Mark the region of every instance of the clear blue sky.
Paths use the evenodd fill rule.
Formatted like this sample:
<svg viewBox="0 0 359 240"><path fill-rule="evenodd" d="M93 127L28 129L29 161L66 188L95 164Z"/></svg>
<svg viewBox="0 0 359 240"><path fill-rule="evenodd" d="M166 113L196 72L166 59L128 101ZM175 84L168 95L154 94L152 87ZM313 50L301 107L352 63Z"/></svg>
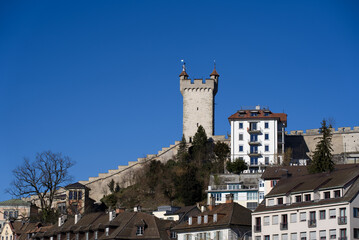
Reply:
<svg viewBox="0 0 359 240"><path fill-rule="evenodd" d="M288 130L319 128L322 118L334 118L336 127L359 126L358 98L359 82L359 1L128 1L14 1L6 0L0 2L0 159L1 163L0 186L0 201L11 197L3 192L12 179L12 169L23 162L23 157L34 158L36 152L50 150L68 155L78 163L70 170L76 181L83 180L148 154L152 154L180 139L182 134L182 97L179 90L180 59L186 59L190 78L208 77L213 69L213 59L217 61L217 70L220 75L219 89L216 99L216 134L225 134L231 130L227 118L242 106L259 104L269 106L273 112L284 112L288 114Z"/></svg>

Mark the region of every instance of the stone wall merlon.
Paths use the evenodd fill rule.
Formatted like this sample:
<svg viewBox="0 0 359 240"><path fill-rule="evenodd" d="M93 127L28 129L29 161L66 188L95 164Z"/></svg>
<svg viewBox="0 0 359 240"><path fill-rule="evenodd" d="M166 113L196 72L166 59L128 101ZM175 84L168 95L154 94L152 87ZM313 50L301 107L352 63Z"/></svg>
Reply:
<svg viewBox="0 0 359 240"><path fill-rule="evenodd" d="M306 130L293 130L288 134L286 131L286 134L290 135L316 135L320 134L319 129L308 129ZM337 128L337 131L335 128L331 128L333 134L349 133L358 132L359 132L359 127L357 126L356 126L352 128L350 127L341 127Z"/></svg>

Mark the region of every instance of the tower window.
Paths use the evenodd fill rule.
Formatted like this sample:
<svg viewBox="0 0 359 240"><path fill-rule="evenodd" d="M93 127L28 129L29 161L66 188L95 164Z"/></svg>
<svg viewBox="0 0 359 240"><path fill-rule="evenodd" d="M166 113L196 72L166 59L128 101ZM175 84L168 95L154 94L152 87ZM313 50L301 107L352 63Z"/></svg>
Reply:
<svg viewBox="0 0 359 240"><path fill-rule="evenodd" d="M197 124L197 128L199 126L198 122Z"/></svg>
<svg viewBox="0 0 359 240"><path fill-rule="evenodd" d="M199 110L198 106L197 108L197 112Z"/></svg>

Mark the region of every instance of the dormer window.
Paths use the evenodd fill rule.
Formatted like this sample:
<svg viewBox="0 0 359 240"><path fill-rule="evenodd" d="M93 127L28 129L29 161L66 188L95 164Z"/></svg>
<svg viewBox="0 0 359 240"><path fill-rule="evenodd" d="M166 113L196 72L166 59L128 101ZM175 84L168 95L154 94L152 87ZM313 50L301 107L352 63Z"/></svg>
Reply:
<svg viewBox="0 0 359 240"><path fill-rule="evenodd" d="M335 190L334 193L334 198L338 198L341 197L340 190Z"/></svg>
<svg viewBox="0 0 359 240"><path fill-rule="evenodd" d="M70 240L70 233L69 232L65 235L67 235L67 240Z"/></svg>
<svg viewBox="0 0 359 240"><path fill-rule="evenodd" d="M213 222L217 222L218 218L217 220L218 216L216 213L213 215Z"/></svg>
<svg viewBox="0 0 359 240"><path fill-rule="evenodd" d="M281 197L282 198L277 198L277 203L278 205L282 205L283 203L283 198Z"/></svg>
<svg viewBox="0 0 359 240"><path fill-rule="evenodd" d="M311 195L309 194L305 194L304 198L305 196L305 201L307 202L311 201Z"/></svg>
<svg viewBox="0 0 359 240"><path fill-rule="evenodd" d="M79 240L79 233L76 233L76 235L75 239L78 240Z"/></svg>
<svg viewBox="0 0 359 240"><path fill-rule="evenodd" d="M86 232L85 234L86 240L89 240L89 232Z"/></svg>
<svg viewBox="0 0 359 240"><path fill-rule="evenodd" d="M109 228L108 226L105 230L106 237L107 236L109 236Z"/></svg>
<svg viewBox="0 0 359 240"><path fill-rule="evenodd" d="M295 195L295 199L297 203L300 202L302 202L302 196L301 195L297 195L296 197Z"/></svg>
<svg viewBox="0 0 359 240"><path fill-rule="evenodd" d="M204 223L208 223L208 215L205 215L204 218Z"/></svg>
<svg viewBox="0 0 359 240"><path fill-rule="evenodd" d="M99 239L98 238L98 231L95 231L94 235L96 236L94 236L95 240Z"/></svg>
<svg viewBox="0 0 359 240"><path fill-rule="evenodd" d="M198 224L201 224L201 218L202 220L201 216L198 216L197 221Z"/></svg>
<svg viewBox="0 0 359 240"><path fill-rule="evenodd" d="M328 192L324 192L324 199L329 199L330 197L330 191L326 191Z"/></svg>
<svg viewBox="0 0 359 240"><path fill-rule="evenodd" d="M192 225L192 217L189 217L188 220L188 224L191 225Z"/></svg>
<svg viewBox="0 0 359 240"><path fill-rule="evenodd" d="M251 116L258 116L258 113L255 112L251 112Z"/></svg>
<svg viewBox="0 0 359 240"><path fill-rule="evenodd" d="M269 116L271 114L268 112L264 112L264 116Z"/></svg>
<svg viewBox="0 0 359 240"><path fill-rule="evenodd" d="M136 235L138 236L142 236L144 233L144 226L137 226Z"/></svg>

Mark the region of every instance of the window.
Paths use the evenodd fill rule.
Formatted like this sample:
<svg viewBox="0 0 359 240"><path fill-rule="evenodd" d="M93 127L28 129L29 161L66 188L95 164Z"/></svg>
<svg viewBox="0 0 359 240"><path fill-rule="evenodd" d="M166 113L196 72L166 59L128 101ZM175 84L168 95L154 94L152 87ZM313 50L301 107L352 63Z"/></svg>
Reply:
<svg viewBox="0 0 359 240"><path fill-rule="evenodd" d="M259 183L259 187L264 187L264 181L260 180Z"/></svg>
<svg viewBox="0 0 359 240"><path fill-rule="evenodd" d="M322 230L319 232L319 236L320 240L325 240L326 238L326 231L324 230Z"/></svg>
<svg viewBox="0 0 359 240"><path fill-rule="evenodd" d="M188 225L192 225L192 217L189 217L188 220Z"/></svg>
<svg viewBox="0 0 359 240"><path fill-rule="evenodd" d="M300 215L300 221L306 221L306 212L301 212Z"/></svg>
<svg viewBox="0 0 359 240"><path fill-rule="evenodd" d="M291 240L297 240L297 233L291 233Z"/></svg>
<svg viewBox="0 0 359 240"><path fill-rule="evenodd" d="M239 145L239 152L243 152L243 145Z"/></svg>
<svg viewBox="0 0 359 240"><path fill-rule="evenodd" d="M272 218L272 223L273 225L277 225L278 223L278 215L273 215Z"/></svg>
<svg viewBox="0 0 359 240"><path fill-rule="evenodd" d="M263 225L267 226L268 224L269 226L270 222L269 216L265 216L263 219Z"/></svg>
<svg viewBox="0 0 359 240"><path fill-rule="evenodd" d="M269 140L269 134L266 133L265 136L265 140Z"/></svg>
<svg viewBox="0 0 359 240"><path fill-rule="evenodd" d="M217 222L217 215L216 212L213 216L213 222Z"/></svg>
<svg viewBox="0 0 359 240"><path fill-rule="evenodd" d="M260 200L264 199L264 192L259 192L259 198Z"/></svg>
<svg viewBox="0 0 359 240"><path fill-rule="evenodd" d="M347 230L345 229L340 229L340 233L339 231L340 237L342 240L347 239Z"/></svg>
<svg viewBox="0 0 359 240"><path fill-rule="evenodd" d="M8 211L4 211L4 219L7 219L8 215Z"/></svg>
<svg viewBox="0 0 359 240"><path fill-rule="evenodd" d="M277 205L282 205L283 203L283 198L281 197L282 198L277 198Z"/></svg>
<svg viewBox="0 0 359 240"><path fill-rule="evenodd" d="M356 239L358 239L359 237L359 229L358 228L354 228L353 231L355 240Z"/></svg>
<svg viewBox="0 0 359 240"><path fill-rule="evenodd" d="M109 237L109 227L108 227L104 230L107 232L105 233L107 237L108 235Z"/></svg>
<svg viewBox="0 0 359 240"><path fill-rule="evenodd" d="M250 122L250 130L257 130L257 123L256 122L252 122L251 124Z"/></svg>
<svg viewBox="0 0 359 240"><path fill-rule="evenodd" d="M297 222L297 214L296 213L292 213L290 216L290 222L293 223Z"/></svg>
<svg viewBox="0 0 359 240"><path fill-rule="evenodd" d="M70 240L70 233L68 233L70 232L66 233L66 236L67 240Z"/></svg>
<svg viewBox="0 0 359 240"><path fill-rule="evenodd" d="M258 140L258 135L254 134L251 134L250 137L250 141L253 142L257 142Z"/></svg>
<svg viewBox="0 0 359 240"><path fill-rule="evenodd" d="M86 231L85 236L86 240L89 240L89 233L87 232Z"/></svg>
<svg viewBox="0 0 359 240"><path fill-rule="evenodd" d="M250 165L258 165L258 157L251 157L250 160Z"/></svg>
<svg viewBox="0 0 359 240"><path fill-rule="evenodd" d="M81 200L82 198L82 192L80 190L78 193L78 199Z"/></svg>
<svg viewBox="0 0 359 240"><path fill-rule="evenodd" d="M329 209L329 218L336 218L336 210L334 209Z"/></svg>
<svg viewBox="0 0 359 240"><path fill-rule="evenodd" d="M242 141L243 139L243 134L239 134L239 140Z"/></svg>
<svg viewBox="0 0 359 240"><path fill-rule="evenodd" d="M69 199L72 200L73 198L73 191L69 191Z"/></svg>
<svg viewBox="0 0 359 240"><path fill-rule="evenodd" d="M143 235L144 231L144 227L142 226L137 226L136 235L139 236Z"/></svg>
<svg viewBox="0 0 359 240"><path fill-rule="evenodd" d="M326 218L326 211L324 210L320 210L319 213L321 221L322 220Z"/></svg>
<svg viewBox="0 0 359 240"><path fill-rule="evenodd" d="M215 240L222 240L223 239L223 235L222 231L216 231L215 236Z"/></svg>
<svg viewBox="0 0 359 240"><path fill-rule="evenodd" d="M281 240L288 240L288 235L286 234L282 234L282 236Z"/></svg>
<svg viewBox="0 0 359 240"><path fill-rule="evenodd" d="M353 217L358 218L359 216L359 208L355 208L354 206L353 211Z"/></svg>
<svg viewBox="0 0 359 240"><path fill-rule="evenodd" d="M341 196L340 191L341 190L337 190L335 191L334 192L334 198L337 198Z"/></svg>
<svg viewBox="0 0 359 240"><path fill-rule="evenodd" d="M278 180L272 180L271 183L271 187L274 187L278 182Z"/></svg>
<svg viewBox="0 0 359 240"><path fill-rule="evenodd" d="M270 240L270 236L269 235L265 235L264 238L264 240Z"/></svg>
<svg viewBox="0 0 359 240"><path fill-rule="evenodd" d="M273 240L279 240L279 236L280 235L277 234L273 235Z"/></svg>
<svg viewBox="0 0 359 240"><path fill-rule="evenodd" d="M265 157L265 165L269 165L269 157Z"/></svg>
<svg viewBox="0 0 359 240"><path fill-rule="evenodd" d="M257 202L247 202L247 208L253 211L254 210L257 208L258 204Z"/></svg>
<svg viewBox="0 0 359 240"><path fill-rule="evenodd" d="M76 201L77 199L77 191L74 191L73 196Z"/></svg>
<svg viewBox="0 0 359 240"><path fill-rule="evenodd" d="M256 113L252 112L251 115L252 116L258 116L258 113Z"/></svg>
<svg viewBox="0 0 359 240"><path fill-rule="evenodd" d="M202 220L201 216L198 216L197 220L197 224L201 224L201 220Z"/></svg>
<svg viewBox="0 0 359 240"><path fill-rule="evenodd" d="M239 124L239 129L243 129L243 123L241 121Z"/></svg>
<svg viewBox="0 0 359 240"><path fill-rule="evenodd" d="M247 195L247 200L257 200L258 198L258 193L256 192L248 192Z"/></svg>
<svg viewBox="0 0 359 240"><path fill-rule="evenodd" d="M208 223L208 215L205 215L204 218L204 223Z"/></svg>
<svg viewBox="0 0 359 240"><path fill-rule="evenodd" d="M270 128L269 127L269 123L268 122L264 122L266 123L264 124L266 129Z"/></svg>
<svg viewBox="0 0 359 240"><path fill-rule="evenodd" d="M302 240L306 240L306 232L301 232L300 235L300 239Z"/></svg>
<svg viewBox="0 0 359 240"><path fill-rule="evenodd" d="M336 229L330 229L329 231L329 235L330 239L336 239Z"/></svg>
<svg viewBox="0 0 359 240"><path fill-rule="evenodd" d="M328 192L324 192L324 199L329 199L330 197L330 191L326 191Z"/></svg>
<svg viewBox="0 0 359 240"><path fill-rule="evenodd" d="M234 198L232 199L237 200L238 200L238 193L234 193Z"/></svg>
<svg viewBox="0 0 359 240"><path fill-rule="evenodd" d="M98 238L98 231L95 231L94 235L96 236L94 236L95 240L99 239Z"/></svg>
<svg viewBox="0 0 359 240"><path fill-rule="evenodd" d="M192 234L185 234L185 240L191 240L192 238ZM217 237L216 240L218 240Z"/></svg>
<svg viewBox="0 0 359 240"><path fill-rule="evenodd" d="M269 116L270 114L270 112L264 112L264 116Z"/></svg>
<svg viewBox="0 0 359 240"><path fill-rule="evenodd" d="M308 201L306 202L311 201L311 195L309 194L305 194L305 201Z"/></svg>
<svg viewBox="0 0 359 240"><path fill-rule="evenodd" d="M316 232L315 231L311 231L309 234L309 239L312 240L316 240Z"/></svg>
<svg viewBox="0 0 359 240"><path fill-rule="evenodd" d="M61 234L57 234L57 240L61 240Z"/></svg>
<svg viewBox="0 0 359 240"><path fill-rule="evenodd" d="M274 199L268 199L268 206L273 206L274 204Z"/></svg>
<svg viewBox="0 0 359 240"><path fill-rule="evenodd" d="M222 196L221 193L212 193L211 195L215 200L216 201L221 201L222 200Z"/></svg>
<svg viewBox="0 0 359 240"><path fill-rule="evenodd" d="M268 152L269 150L269 145L265 145L265 151Z"/></svg>
<svg viewBox="0 0 359 240"><path fill-rule="evenodd" d="M170 237L171 238L177 238L177 236L176 232L172 231L171 230Z"/></svg>
<svg viewBox="0 0 359 240"><path fill-rule="evenodd" d="M78 240L79 240L79 233L76 233L75 239ZM107 233L106 232L106 234L107 234Z"/></svg>

